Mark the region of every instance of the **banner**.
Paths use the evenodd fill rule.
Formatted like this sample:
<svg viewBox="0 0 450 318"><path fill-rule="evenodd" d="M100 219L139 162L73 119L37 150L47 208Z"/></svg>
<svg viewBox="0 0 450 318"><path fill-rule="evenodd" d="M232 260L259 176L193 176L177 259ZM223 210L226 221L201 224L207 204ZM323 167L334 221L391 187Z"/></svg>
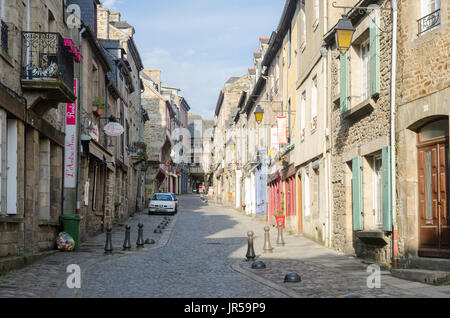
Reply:
<svg viewBox="0 0 450 318"><path fill-rule="evenodd" d="M65 115L66 121L65 133L66 131L65 142L65 147L64 151L65 159L65 165L64 170L65 174L64 181L64 188L76 188L77 155L77 144L78 146L77 137L77 99L75 102L66 104L66 111ZM77 96L77 79L74 79L74 95Z"/></svg>
<svg viewBox="0 0 450 318"><path fill-rule="evenodd" d="M287 144L287 117L278 117L277 120L277 126L278 134L277 132L278 138L278 145Z"/></svg>

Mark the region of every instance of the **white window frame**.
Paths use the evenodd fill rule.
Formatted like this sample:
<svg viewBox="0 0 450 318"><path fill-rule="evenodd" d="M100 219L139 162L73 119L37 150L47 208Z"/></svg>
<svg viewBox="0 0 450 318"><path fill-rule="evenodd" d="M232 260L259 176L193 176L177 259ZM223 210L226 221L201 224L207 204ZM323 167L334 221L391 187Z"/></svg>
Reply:
<svg viewBox="0 0 450 318"><path fill-rule="evenodd" d="M300 4L301 16L301 21L302 19L301 26L301 39L300 48L302 52L305 49L306 45L306 21L305 0L301 0Z"/></svg>
<svg viewBox="0 0 450 318"><path fill-rule="evenodd" d="M419 18L422 18L436 11L441 8L441 0L421 0L421 17ZM436 26L427 30L420 35L423 35L433 30L434 30L440 26L440 24ZM439 15L440 22L442 22L441 18L442 19L441 15ZM432 7L434 4L434 10Z"/></svg>
<svg viewBox="0 0 450 318"><path fill-rule="evenodd" d="M18 179L17 181L18 171L18 120L14 119L8 119L7 122L7 172L6 171L7 179L7 183L6 190L7 194L6 205L7 215L17 215L17 205L18 201L17 199L18 191L17 187Z"/></svg>
<svg viewBox="0 0 450 318"><path fill-rule="evenodd" d="M369 59L370 51L370 41L366 40L361 44L359 48L360 68L360 100L361 102L369 98L370 78L370 63Z"/></svg>
<svg viewBox="0 0 450 318"><path fill-rule="evenodd" d="M373 156L372 168L373 190L373 202L374 220L374 224L376 228L382 228L383 224L382 198L382 159L381 154L376 154L378 155ZM377 167L377 163L380 165Z"/></svg>
<svg viewBox="0 0 450 318"><path fill-rule="evenodd" d="M317 28L319 24L320 15L320 11L319 0L314 0L314 9L313 7L314 15L313 30L314 32Z"/></svg>
<svg viewBox="0 0 450 318"><path fill-rule="evenodd" d="M301 97L301 111L300 126L300 130L301 140L304 140L306 133L306 91L303 91Z"/></svg>
<svg viewBox="0 0 450 318"><path fill-rule="evenodd" d="M310 178L308 173L305 173L304 186L305 191L304 192L304 206L305 216L308 217L309 217L311 213L310 206Z"/></svg>
<svg viewBox="0 0 450 318"><path fill-rule="evenodd" d="M318 120L317 121L318 115L318 82L317 75L315 75L312 80L311 95L311 129L313 130L317 128Z"/></svg>

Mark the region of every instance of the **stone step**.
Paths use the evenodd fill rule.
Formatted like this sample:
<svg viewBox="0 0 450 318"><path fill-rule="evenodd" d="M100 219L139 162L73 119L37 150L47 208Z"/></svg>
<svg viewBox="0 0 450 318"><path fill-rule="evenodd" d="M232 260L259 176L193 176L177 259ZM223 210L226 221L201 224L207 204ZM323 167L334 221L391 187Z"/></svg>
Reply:
<svg viewBox="0 0 450 318"><path fill-rule="evenodd" d="M436 258L411 258L406 261L405 266L407 268L423 269L441 271L445 271L450 272L450 259Z"/></svg>
<svg viewBox="0 0 450 318"><path fill-rule="evenodd" d="M392 269L392 276L403 279L407 280L414 281L435 285L439 285L450 281L450 272L438 271L429 270L423 269Z"/></svg>

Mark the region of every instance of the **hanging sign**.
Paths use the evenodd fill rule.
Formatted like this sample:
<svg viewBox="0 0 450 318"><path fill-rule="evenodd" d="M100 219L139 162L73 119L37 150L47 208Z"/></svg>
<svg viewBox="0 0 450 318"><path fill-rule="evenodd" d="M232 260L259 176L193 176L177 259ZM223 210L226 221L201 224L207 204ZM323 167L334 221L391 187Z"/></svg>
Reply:
<svg viewBox="0 0 450 318"><path fill-rule="evenodd" d="M278 139L278 144L287 144L287 117L278 117L277 120Z"/></svg>
<svg viewBox="0 0 450 318"><path fill-rule="evenodd" d="M114 122L110 122L104 127L104 131L106 135L111 136L119 136L123 134L124 132L124 128L120 123Z"/></svg>

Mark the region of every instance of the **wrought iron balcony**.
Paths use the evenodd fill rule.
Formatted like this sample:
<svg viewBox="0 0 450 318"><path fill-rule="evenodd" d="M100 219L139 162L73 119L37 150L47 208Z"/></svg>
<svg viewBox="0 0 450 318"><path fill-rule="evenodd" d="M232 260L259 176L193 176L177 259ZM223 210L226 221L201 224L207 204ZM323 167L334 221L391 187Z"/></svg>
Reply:
<svg viewBox="0 0 450 318"><path fill-rule="evenodd" d="M61 102L72 102L76 99L73 93L74 73L74 59L70 52L65 48L63 38L59 33L47 32L22 32L21 61L21 80L23 89L28 90L39 91L46 94L46 100L50 100L56 103Z"/></svg>
<svg viewBox="0 0 450 318"><path fill-rule="evenodd" d="M8 29L9 31L7 24L2 20L0 20L1 22L1 33L0 31L1 37L1 48L2 48L6 51L8 51Z"/></svg>
<svg viewBox="0 0 450 318"><path fill-rule="evenodd" d="M418 34L419 36L426 32L435 28L440 25L441 21L440 13L440 9L439 9L429 14L418 20Z"/></svg>

